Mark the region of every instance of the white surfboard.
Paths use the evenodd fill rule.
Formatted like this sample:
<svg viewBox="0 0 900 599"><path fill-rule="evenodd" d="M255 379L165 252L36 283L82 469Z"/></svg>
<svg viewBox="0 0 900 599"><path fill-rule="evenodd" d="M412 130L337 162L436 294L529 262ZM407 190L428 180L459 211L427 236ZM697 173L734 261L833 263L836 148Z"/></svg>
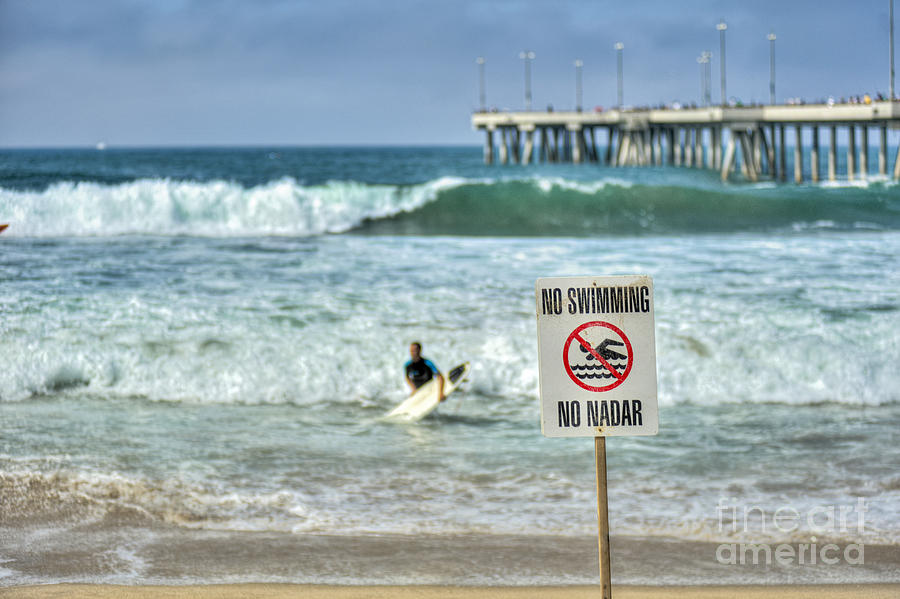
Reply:
<svg viewBox="0 0 900 599"><path fill-rule="evenodd" d="M441 403L438 394L438 383L436 379L432 379L418 389L408 398L387 414L387 418L409 421L418 421L432 412ZM470 369L470 364L466 362L455 367L445 376L443 392L445 397L450 395L466 377Z"/></svg>

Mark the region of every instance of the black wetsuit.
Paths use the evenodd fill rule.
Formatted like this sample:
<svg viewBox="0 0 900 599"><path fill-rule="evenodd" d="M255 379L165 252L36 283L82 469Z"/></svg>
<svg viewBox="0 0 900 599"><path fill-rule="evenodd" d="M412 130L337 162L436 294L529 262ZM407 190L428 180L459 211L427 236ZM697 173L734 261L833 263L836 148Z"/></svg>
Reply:
<svg viewBox="0 0 900 599"><path fill-rule="evenodd" d="M418 361L409 360L405 366L406 376L417 389L434 378L438 371L434 364L424 357L420 357Z"/></svg>

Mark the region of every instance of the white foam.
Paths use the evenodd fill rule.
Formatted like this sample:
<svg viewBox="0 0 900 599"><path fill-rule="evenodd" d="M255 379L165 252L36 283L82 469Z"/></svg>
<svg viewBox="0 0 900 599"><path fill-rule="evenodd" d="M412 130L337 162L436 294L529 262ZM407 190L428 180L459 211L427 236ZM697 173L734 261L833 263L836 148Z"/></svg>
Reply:
<svg viewBox="0 0 900 599"><path fill-rule="evenodd" d="M574 191L588 195L593 195L611 185L624 188L628 188L632 187L633 183L624 179L612 177L594 181L576 181L567 179L560 177L535 177L528 180L544 193L549 193L555 189Z"/></svg>
<svg viewBox="0 0 900 599"><path fill-rule="evenodd" d="M17 560L11 559L7 559L0 555L0 579L9 578L19 573L18 572L4 567L2 564L13 563Z"/></svg>
<svg viewBox="0 0 900 599"><path fill-rule="evenodd" d="M466 183L465 178L443 177L423 184L407 186L369 184L345 181L306 186L289 177L251 188L227 181L190 182L167 179L146 179L115 185L86 182L54 184L42 192L0 189L0 213L12 225L4 235L16 237L109 236L132 234L218 236L246 236L269 235L305 236L348 231L367 219L380 218L416 209L435 199L440 192Z"/></svg>

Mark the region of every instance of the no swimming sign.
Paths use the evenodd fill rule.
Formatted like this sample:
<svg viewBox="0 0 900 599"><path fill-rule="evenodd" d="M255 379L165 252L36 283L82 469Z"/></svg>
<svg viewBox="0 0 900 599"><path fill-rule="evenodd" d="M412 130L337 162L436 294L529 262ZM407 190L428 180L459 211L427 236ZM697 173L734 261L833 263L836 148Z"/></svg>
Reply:
<svg viewBox="0 0 900 599"><path fill-rule="evenodd" d="M542 431L548 437L634 435L653 435L658 433L658 418L653 287L650 276L631 275L625 276L542 278L536 282L536 300Z"/></svg>

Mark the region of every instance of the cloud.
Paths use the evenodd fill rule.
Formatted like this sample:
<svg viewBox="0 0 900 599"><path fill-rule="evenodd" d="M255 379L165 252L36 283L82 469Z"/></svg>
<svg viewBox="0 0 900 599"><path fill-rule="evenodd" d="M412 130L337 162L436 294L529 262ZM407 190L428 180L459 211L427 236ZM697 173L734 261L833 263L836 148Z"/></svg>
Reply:
<svg viewBox="0 0 900 599"><path fill-rule="evenodd" d="M750 100L768 98L768 47L764 36L773 27L778 34L779 92L810 97L859 93L887 88L885 14L846 10L846 3L799 2L628 2L461 0L304 1L96 0L0 0L0 145L93 144L98 136L124 143L405 143L478 142L468 123L468 113L478 102L476 56L486 57L488 103L499 108L520 108L523 103L523 65L517 54L525 47L538 53L533 66L534 106L568 107L574 103L574 58L584 60L585 105L611 105L615 100L615 41L625 42L626 103L639 104L699 100L699 69L695 59L703 49L713 51L714 98L718 99L718 18L728 19L728 93Z"/></svg>

